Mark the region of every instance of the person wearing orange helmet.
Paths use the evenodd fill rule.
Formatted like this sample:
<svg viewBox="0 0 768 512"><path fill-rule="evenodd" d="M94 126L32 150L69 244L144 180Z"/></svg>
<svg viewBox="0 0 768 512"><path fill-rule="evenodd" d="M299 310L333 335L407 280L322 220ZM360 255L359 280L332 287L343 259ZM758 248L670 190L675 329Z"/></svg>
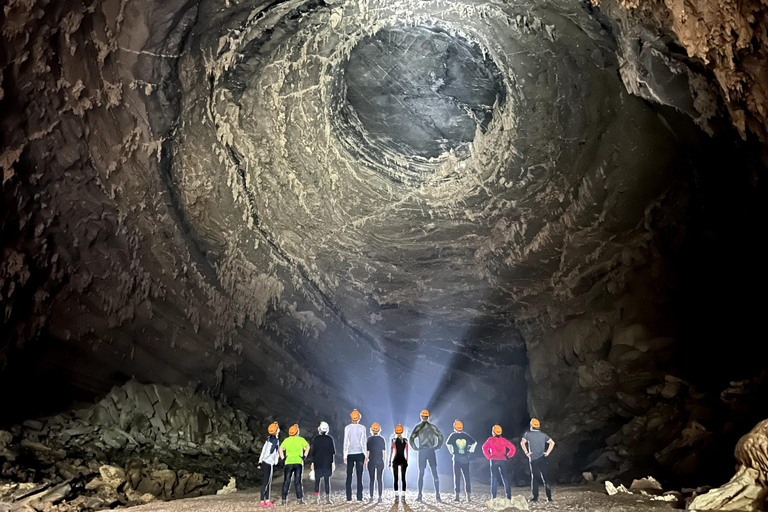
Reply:
<svg viewBox="0 0 768 512"><path fill-rule="evenodd" d="M406 475L408 464L408 453L409 447L407 439L404 438L404 429L402 425L395 426L395 435L392 439L390 453L389 466L393 473L394 483L395 499L397 500L402 496L405 500L406 488ZM398 477L402 480L402 490L399 490Z"/></svg>
<svg viewBox="0 0 768 512"><path fill-rule="evenodd" d="M299 435L299 426L295 424L289 428L289 438L283 441L279 449L280 457L285 461L284 472L284 481L282 489L282 504L287 505L287 496L290 489L291 481L293 479L298 502L299 505L304 505L303 496L302 480L304 460L308 454L309 449L309 445L305 439Z"/></svg>
<svg viewBox="0 0 768 512"><path fill-rule="evenodd" d="M433 424L429 420L430 415L428 410L422 410L420 414L421 422L413 429L409 439L411 448L419 452L418 461L419 472L418 481L418 494L417 501L422 501L423 482L427 464L429 464L431 473L433 478L437 501L441 502L439 486L439 478L437 470L436 453L442 446L444 442L444 437L441 431Z"/></svg>
<svg viewBox="0 0 768 512"><path fill-rule="evenodd" d="M453 458L454 483L455 489L455 501L460 502L461 484L462 475L465 483L467 502L471 502L470 458L470 454L473 453L477 445L477 441L464 431L463 423L459 420L454 421L454 430L446 441L446 445Z"/></svg>
<svg viewBox="0 0 768 512"><path fill-rule="evenodd" d="M378 502L382 503L384 461L386 456L386 444L384 439L380 434L381 428L378 423L373 423L370 430L371 435L367 440L367 462L369 474L370 486L370 497L369 501L373 503L374 495L375 483L378 483Z"/></svg>
<svg viewBox="0 0 768 512"><path fill-rule="evenodd" d="M483 453L490 462L491 478L491 490L492 498L496 498L497 494L499 479L505 490L507 499L511 499L511 480L508 474L509 460L514 456L516 449L514 445L502 436L502 427L496 424L492 429L492 436L486 441L482 447Z"/></svg>
<svg viewBox="0 0 768 512"><path fill-rule="evenodd" d="M528 458L531 472L532 502L538 501L539 487L540 483L544 484L548 501L552 501L551 492L551 487L549 483L547 458L550 454L555 444L555 442L546 434L540 431L540 421L534 417L530 423L530 428L523 436L521 443L521 447Z"/></svg>
<svg viewBox="0 0 768 512"><path fill-rule="evenodd" d="M347 466L346 481L346 489L347 501L352 501L352 478L353 472L356 473L357 491L357 501L363 501L363 481L362 476L366 458L367 433L365 427L358 422L361 420L361 415L357 409L354 409L350 415L352 423L345 427L343 449L343 454L344 462Z"/></svg>
<svg viewBox="0 0 768 512"><path fill-rule="evenodd" d="M258 464L258 468L262 470L262 485L260 507L270 507L274 506L270 499L272 479L273 479L274 467L279 463L279 450L280 446L278 438L279 430L279 424L275 422L268 427L268 438L262 448Z"/></svg>

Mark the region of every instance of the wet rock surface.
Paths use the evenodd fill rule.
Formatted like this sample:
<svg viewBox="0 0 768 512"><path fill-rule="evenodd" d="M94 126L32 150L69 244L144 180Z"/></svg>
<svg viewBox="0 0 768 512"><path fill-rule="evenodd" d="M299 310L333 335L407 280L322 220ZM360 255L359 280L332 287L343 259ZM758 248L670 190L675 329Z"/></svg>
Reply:
<svg viewBox="0 0 768 512"><path fill-rule="evenodd" d="M93 406L84 406L72 412L25 423L0 433L0 506L27 507L36 510L90 510L145 503L150 501L186 498L216 493L231 477L253 485L258 473L255 467L259 447L247 424L248 418L245 414L215 401L189 388L143 385L133 380L121 387L115 387L108 395Z"/></svg>

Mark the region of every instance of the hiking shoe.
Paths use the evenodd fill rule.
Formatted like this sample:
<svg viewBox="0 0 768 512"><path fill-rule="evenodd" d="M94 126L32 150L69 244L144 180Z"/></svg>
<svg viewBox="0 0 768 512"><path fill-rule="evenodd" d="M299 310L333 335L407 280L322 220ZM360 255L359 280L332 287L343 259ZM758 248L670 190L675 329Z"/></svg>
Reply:
<svg viewBox="0 0 768 512"><path fill-rule="evenodd" d="M382 497L379 497L378 499L378 503L382 503L383 499L382 501Z"/></svg>
<svg viewBox="0 0 768 512"><path fill-rule="evenodd" d="M419 494L416 500L418 502L423 502L422 496L423 495Z"/></svg>
<svg viewBox="0 0 768 512"><path fill-rule="evenodd" d="M441 503L442 502L441 498L439 494L437 494L436 497L436 501Z"/></svg>
<svg viewBox="0 0 768 512"><path fill-rule="evenodd" d="M282 505L285 506L287 505L287 499L282 499Z"/></svg>
<svg viewBox="0 0 768 512"><path fill-rule="evenodd" d="M471 501L471 496L468 492L466 496L467 503L470 503Z"/></svg>
<svg viewBox="0 0 768 512"><path fill-rule="evenodd" d="M460 502L460 495L457 493L455 496L455 497L454 501L456 502Z"/></svg>
<svg viewBox="0 0 768 512"><path fill-rule="evenodd" d="M331 500L329 495L327 495L325 499L325 503L331 505L329 504L333 504Z"/></svg>
<svg viewBox="0 0 768 512"><path fill-rule="evenodd" d="M297 503L299 505L306 505L306 504L303 499L299 499Z"/></svg>

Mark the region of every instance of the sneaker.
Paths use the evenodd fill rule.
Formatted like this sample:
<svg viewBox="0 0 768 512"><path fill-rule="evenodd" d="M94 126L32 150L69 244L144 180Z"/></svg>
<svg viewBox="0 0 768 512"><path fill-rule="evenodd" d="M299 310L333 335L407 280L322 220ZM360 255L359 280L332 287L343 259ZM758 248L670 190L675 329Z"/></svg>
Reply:
<svg viewBox="0 0 768 512"><path fill-rule="evenodd" d="M306 505L306 504L303 499L299 499L297 503L299 505Z"/></svg>
<svg viewBox="0 0 768 512"><path fill-rule="evenodd" d="M315 503L319 505L321 502L320 496L316 494L315 497Z"/></svg>
<svg viewBox="0 0 768 512"><path fill-rule="evenodd" d="M373 496L371 496L368 501L369 503L373 503L374 500Z"/></svg>
<svg viewBox="0 0 768 512"><path fill-rule="evenodd" d="M530 502L538 502L538 498L532 498L531 497Z"/></svg>
<svg viewBox="0 0 768 512"><path fill-rule="evenodd" d="M455 497L454 501L456 502L460 502L460 495L457 493L455 496Z"/></svg>
<svg viewBox="0 0 768 512"><path fill-rule="evenodd" d="M266 503L267 507L274 507L276 506L275 503L271 502L272 501L267 501Z"/></svg>
<svg viewBox="0 0 768 512"><path fill-rule="evenodd" d="M466 496L467 503L470 503L471 501L471 496L468 492Z"/></svg>
<svg viewBox="0 0 768 512"><path fill-rule="evenodd" d="M423 495L419 494L416 500L418 502L423 502L422 496Z"/></svg>
<svg viewBox="0 0 768 512"><path fill-rule="evenodd" d="M378 503L382 503L383 499L382 501L382 497L379 497L378 499Z"/></svg>
<svg viewBox="0 0 768 512"><path fill-rule="evenodd" d="M329 495L327 495L325 501L325 503L330 505L331 503L332 505L332 502Z"/></svg>
<svg viewBox="0 0 768 512"><path fill-rule="evenodd" d="M282 505L285 506L287 505L287 499L282 499Z"/></svg>
<svg viewBox="0 0 768 512"><path fill-rule="evenodd" d="M436 497L436 501L440 503L442 502L441 498L439 494L437 494Z"/></svg>
<svg viewBox="0 0 768 512"><path fill-rule="evenodd" d="M265 501L261 501L263 502L260 502L260 507L265 508L269 507L268 506L268 505Z"/></svg>

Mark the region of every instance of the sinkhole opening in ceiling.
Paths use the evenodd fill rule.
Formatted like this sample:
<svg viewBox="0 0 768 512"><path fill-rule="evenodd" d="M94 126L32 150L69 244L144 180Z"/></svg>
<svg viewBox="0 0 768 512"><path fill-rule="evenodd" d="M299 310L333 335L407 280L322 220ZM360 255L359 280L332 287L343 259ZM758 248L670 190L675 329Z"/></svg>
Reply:
<svg viewBox="0 0 768 512"><path fill-rule="evenodd" d="M494 62L479 45L437 27L419 26L390 26L360 40L351 51L343 73L343 98L340 115L347 120L345 128L358 132L354 145L367 147L369 153L377 152L390 157L430 161L451 150L459 154L473 141L477 127L484 131L492 119L494 104L504 105L506 89L502 75Z"/></svg>

